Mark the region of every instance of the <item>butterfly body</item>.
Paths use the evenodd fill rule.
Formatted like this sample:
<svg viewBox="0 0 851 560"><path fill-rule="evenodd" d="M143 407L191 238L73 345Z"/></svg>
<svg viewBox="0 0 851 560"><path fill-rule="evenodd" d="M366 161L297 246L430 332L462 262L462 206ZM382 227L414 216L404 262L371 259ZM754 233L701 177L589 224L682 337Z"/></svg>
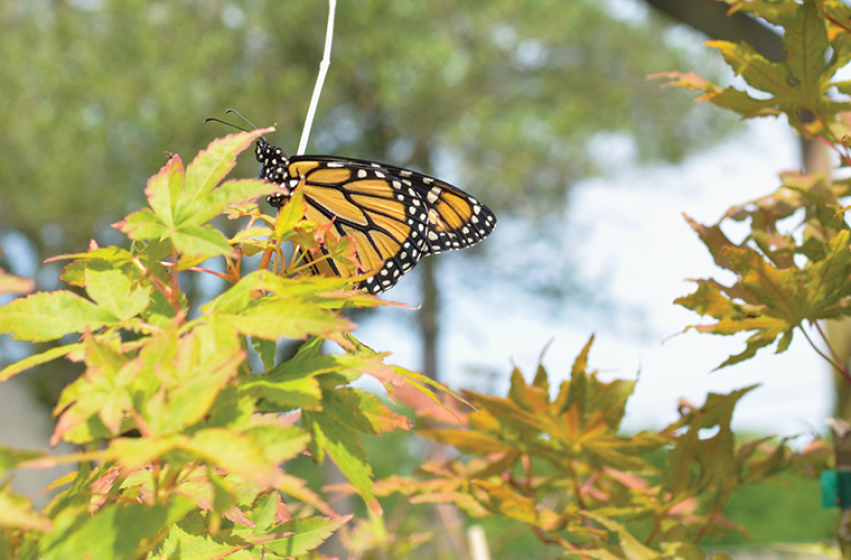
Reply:
<svg viewBox="0 0 851 560"><path fill-rule="evenodd" d="M412 269L421 258L441 252L469 247L484 239L496 226L496 217L486 206L460 189L438 179L411 170L369 161L331 156L304 155L288 157L282 150L263 141L257 141L256 156L262 167L260 178L280 186L279 192L266 197L271 206L280 207L286 204L293 191L301 182L307 207L306 218L319 223L332 222L338 234L350 236L356 240L358 257L364 271L375 273L362 283L371 293L378 294L394 286L401 276ZM314 270L319 273L346 276L345 272L330 259L315 262Z"/></svg>

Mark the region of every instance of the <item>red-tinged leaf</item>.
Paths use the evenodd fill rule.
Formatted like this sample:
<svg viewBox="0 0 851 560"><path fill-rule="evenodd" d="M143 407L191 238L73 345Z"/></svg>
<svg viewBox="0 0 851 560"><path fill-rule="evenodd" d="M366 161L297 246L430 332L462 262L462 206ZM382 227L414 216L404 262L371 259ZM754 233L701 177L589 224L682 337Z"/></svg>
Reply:
<svg viewBox="0 0 851 560"><path fill-rule="evenodd" d="M107 310L120 320L125 321L135 316L148 306L152 286L141 286L126 276L122 271L108 266L88 266L85 274L86 290L89 296L94 301L102 308Z"/></svg>
<svg viewBox="0 0 851 560"><path fill-rule="evenodd" d="M279 211L275 221L275 238L279 241L286 241L291 239L295 234L295 228L299 222L303 221L306 211L306 204L304 200L302 182L293 191L290 200Z"/></svg>
<svg viewBox="0 0 851 560"><path fill-rule="evenodd" d="M708 315L719 320L723 319L736 318L745 319L748 315L748 311L741 306L736 304L730 299L724 296L720 291L718 287L706 282L699 282L698 290L690 295L677 298L674 303L696 312L702 316Z"/></svg>
<svg viewBox="0 0 851 560"><path fill-rule="evenodd" d="M330 519L319 517L298 517L274 527L270 531L276 533L288 535L282 538L264 543L264 548L285 557L297 557L305 554L315 549L324 542L340 527L353 518L352 514L334 519Z"/></svg>
<svg viewBox="0 0 851 560"><path fill-rule="evenodd" d="M161 439L143 438L138 439L124 438L117 438L112 440L106 452L107 457L121 465L125 476L131 472L140 468L165 455L175 449L181 448L187 445L189 440L186 436L179 435Z"/></svg>
<svg viewBox="0 0 851 560"><path fill-rule="evenodd" d="M267 488L275 487L281 480L282 474L275 463L271 463L264 457L263 450L251 437L224 428L210 428L199 430L190 438L180 435L159 439L136 439L118 438L112 441L106 456L122 465L125 474L141 467L175 450L190 453L207 464L237 475Z"/></svg>
<svg viewBox="0 0 851 560"><path fill-rule="evenodd" d="M86 373L64 389L55 410L56 413L62 412L51 440L51 445L56 445L62 438L75 443L85 443L97 433L87 428L80 431L75 429L90 421L93 417L97 417L109 433L115 435L120 431L128 410L132 408L131 399L127 387L137 379L142 366L136 361L127 361L126 357L108 346L99 342L90 334L85 334L85 341L87 369Z"/></svg>
<svg viewBox="0 0 851 560"><path fill-rule="evenodd" d="M661 85L664 87L672 87L676 86L685 88L691 91L698 91L705 90L709 91L718 87L693 72L689 72L685 73L677 71L669 71L650 75L646 78L650 80L665 78L671 81Z"/></svg>
<svg viewBox="0 0 851 560"><path fill-rule="evenodd" d="M259 399L264 399L277 406L282 411L297 409L311 409L320 408L321 390L316 376L320 372L310 371L298 372L292 375L277 375L274 371L257 379L251 378L241 383L240 390L248 393Z"/></svg>
<svg viewBox="0 0 851 560"><path fill-rule="evenodd" d="M532 412L542 412L547 410L549 406L549 395L547 391L533 385L527 385L521 371L515 367L511 375L511 383L508 398L523 409Z"/></svg>
<svg viewBox="0 0 851 560"><path fill-rule="evenodd" d="M34 460L47 454L43 451L32 451L15 449L8 447L0 446L0 476L7 471L13 469L23 462Z"/></svg>
<svg viewBox="0 0 851 560"><path fill-rule="evenodd" d="M178 202L175 214L176 218L175 223L181 223L185 220L191 220L191 215L202 210L198 207L207 202L208 197L214 189L235 166L237 156L258 138L275 129L271 128L261 129L229 135L222 139L215 140L209 144L207 148L199 153L187 167L186 171L184 191Z"/></svg>
<svg viewBox="0 0 851 560"><path fill-rule="evenodd" d="M43 540L40 546L43 560L59 560L69 558L84 558L92 560L129 560L142 557L158 544L157 534L168 530L195 507L185 498L176 495L166 504L157 504L150 506L145 504L120 502L101 509L93 516L85 508L77 514L77 519L58 519L56 525L64 521L65 534L52 534ZM62 514L72 513L69 509Z"/></svg>
<svg viewBox="0 0 851 560"><path fill-rule="evenodd" d="M2 269L0 269L0 294L7 294L22 295L32 292L35 288L35 283L32 279L24 278L9 273Z"/></svg>
<svg viewBox="0 0 851 560"><path fill-rule="evenodd" d="M489 515L490 512L484 507L470 494L464 492L442 491L429 492L412 496L409 501L412 505L425 504L454 504L467 515L473 518L483 518Z"/></svg>
<svg viewBox="0 0 851 560"><path fill-rule="evenodd" d="M603 468L605 475L615 479L621 484L632 490L646 490L649 484L646 478L612 468L607 466Z"/></svg>
<svg viewBox="0 0 851 560"><path fill-rule="evenodd" d="M268 245L268 238L272 233L272 229L266 226L252 226L239 230L230 241L233 244L241 243L251 241L259 244Z"/></svg>
<svg viewBox="0 0 851 560"><path fill-rule="evenodd" d="M317 336L337 340L345 333L353 329L355 325L344 317L317 307L314 303L301 298L294 297L285 299L273 298L266 298L256 301L239 315L218 315L223 321L226 317L228 322L242 334L269 340L276 340L282 337L294 339L304 339L310 336Z"/></svg>
<svg viewBox="0 0 851 560"><path fill-rule="evenodd" d="M417 372L406 369L399 366L393 366L394 373L435 401L439 402L437 395L441 393L446 395L466 405L475 411L475 406L460 395L452 391L448 387Z"/></svg>
<svg viewBox="0 0 851 560"><path fill-rule="evenodd" d="M580 375L588 370L588 357L595 338L593 334L586 343L582 350L573 363L571 373L571 378Z"/></svg>
<svg viewBox="0 0 851 560"><path fill-rule="evenodd" d="M295 457L307 449L310 439L310 435L300 428L286 425L286 419L282 419L276 415L265 415L252 417L250 427L245 428L243 433L251 438L259 445L266 460L271 464L278 464Z"/></svg>
<svg viewBox="0 0 851 560"><path fill-rule="evenodd" d="M210 511L215 515L208 517L210 524L210 533L214 534L218 532L221 521L220 517L223 513L229 520L248 526L253 526L253 524L243 512L235 507L237 500L229 485L208 466L207 471L207 487L212 495L206 508L201 507ZM194 500L197 505L199 505L198 501Z"/></svg>
<svg viewBox="0 0 851 560"><path fill-rule="evenodd" d="M394 395L400 402L412 408L416 416L420 418L431 418L441 423L448 424L467 424L467 414L456 409L454 405L456 401L449 399L446 404L429 389L422 387L418 387L410 383L405 383L394 388Z"/></svg>
<svg viewBox="0 0 851 560"><path fill-rule="evenodd" d="M165 166L155 175L149 179L145 191L150 207L166 226L173 228L177 222L175 218L177 206L183 191L185 175L183 164L179 155L170 158Z"/></svg>
<svg viewBox="0 0 851 560"><path fill-rule="evenodd" d="M52 348L45 352L33 355L7 366L0 371L0 382L4 381L19 373L37 365L43 364L82 348L82 344L71 344Z"/></svg>
<svg viewBox="0 0 851 560"><path fill-rule="evenodd" d="M130 239L137 240L156 240L166 236L171 231L171 227L149 209L146 208L129 215L123 220L112 225L127 235Z"/></svg>
<svg viewBox="0 0 851 560"><path fill-rule="evenodd" d="M178 432L202 420L208 413L219 393L237 373L245 358L245 352L232 348L223 348L212 354L205 354L198 352L198 346L192 338L186 337L180 341L178 348L177 363L174 372L176 379L168 379L168 364L163 364L159 376L167 385L144 403L141 412L153 434L161 436ZM154 367L154 363L149 362L147 367Z"/></svg>
<svg viewBox="0 0 851 560"><path fill-rule="evenodd" d="M112 313L69 291L58 291L54 292L41 292L14 300L5 306L0 307L0 333L12 333L12 339L34 342L43 342L57 339L69 333L81 333L87 329L95 330L109 324L115 324L118 320Z"/></svg>
<svg viewBox="0 0 851 560"><path fill-rule="evenodd" d="M29 500L23 496L11 492L10 485L8 482L0 487L0 527L7 529L17 529L25 531L31 531L46 532L52 530L52 523L47 517L39 514L32 506Z"/></svg>
<svg viewBox="0 0 851 560"><path fill-rule="evenodd" d="M849 239L851 235L848 230L843 230L830 240L825 257L807 269L809 280L805 283L806 295L806 314L808 319L812 320L822 318L828 310L851 292L851 286L848 281L851 271L851 250L849 250Z"/></svg>
<svg viewBox="0 0 851 560"><path fill-rule="evenodd" d="M468 397L472 399L479 410L469 415L470 426L479 429L485 428L485 422L492 419L497 420L501 430L508 426L515 430L527 432L523 439L528 439L532 437L528 432L541 431L547 432L558 429L555 419L546 413L546 410L534 411L525 410L521 408L511 400L480 394L475 395L469 394ZM489 414L489 418L484 417L485 413Z"/></svg>
<svg viewBox="0 0 851 560"><path fill-rule="evenodd" d="M663 557L660 553L650 549L629 532L623 525L601 516L583 510L582 515L591 519L603 526L609 531L616 535L616 539L610 539L609 542L613 543L612 548L618 551L617 557L629 560L661 560ZM596 556L597 551L589 551L592 558L608 558L608 556Z"/></svg>
<svg viewBox="0 0 851 560"><path fill-rule="evenodd" d="M278 483L277 489L293 498L302 502L312 507L327 516L335 518L340 516L319 497L319 496L306 486L306 482L302 479L288 474L283 474Z"/></svg>
<svg viewBox="0 0 851 560"><path fill-rule="evenodd" d="M769 263L757 252L747 247L727 247L724 252L740 275L742 287L755 294L761 304L767 306L763 312L767 315L785 320L790 326L797 326L804 317L802 306L802 291L800 286L801 272L797 269L778 270Z"/></svg>
<svg viewBox="0 0 851 560"><path fill-rule="evenodd" d="M730 426L734 409L739 400L757 386L751 386L725 394L710 393L701 408L690 412L688 416L689 428L686 432L675 439L674 445L666 457L666 488L676 496L708 490L711 485L726 484L728 488L734 488L737 482L731 486L723 481L729 476L738 481L740 474L733 467L734 438ZM701 429L720 427L715 436L701 438Z"/></svg>
<svg viewBox="0 0 851 560"><path fill-rule="evenodd" d="M379 434L382 432L392 431L397 429L410 430L410 421L404 416L393 412L384 405L376 396L363 392L359 393L360 401L358 407L363 415L367 418L371 425L374 433Z"/></svg>
<svg viewBox="0 0 851 560"><path fill-rule="evenodd" d="M741 353L730 357L717 367L713 371L732 365L734 365L748 359L752 358L759 349L766 347L772 344L782 332L785 336L792 336L785 334L789 331L781 331L779 327L774 330L766 330L757 333L748 338L746 349ZM783 348L778 348L777 354L788 347L788 339Z"/></svg>
<svg viewBox="0 0 851 560"><path fill-rule="evenodd" d="M45 262L54 262L59 260L74 259L74 261L63 269L60 279L73 286L86 287L86 270L91 267L100 267L100 269L112 269L119 270L135 281L141 281L143 277L141 272L134 260L141 260L150 271L156 273L162 268L159 263L143 257L141 253L138 258L126 250L115 247L97 248L87 253L67 254L58 256L45 260ZM153 271L149 269L156 267Z"/></svg>
<svg viewBox="0 0 851 560"><path fill-rule="evenodd" d="M276 464L268 461L264 455L262 447L249 436L233 432L228 429L210 428L198 431L183 448L198 455L219 468L247 479L267 488L276 487L282 475Z"/></svg>
<svg viewBox="0 0 851 560"><path fill-rule="evenodd" d="M277 186L258 179L242 179L238 180L230 180L223 183L199 203L195 205L180 225L201 225L223 212L230 204L240 204L258 197L258 196L270 194L276 190Z"/></svg>
<svg viewBox="0 0 851 560"><path fill-rule="evenodd" d="M174 524L169 528L168 537L164 540L160 549L160 554L150 560L165 560L175 558L183 558L195 560L254 560L256 556L245 551L252 545L237 537L224 537L220 534L215 536L210 535L205 532L194 534L184 531L181 525Z"/></svg>
<svg viewBox="0 0 851 560"><path fill-rule="evenodd" d="M361 263L357 254L357 248L355 239L349 236L338 237L332 229L333 225L329 223L329 232L323 236L323 244L329 258L335 261L336 264L352 275L357 275L361 270Z"/></svg>
<svg viewBox="0 0 851 560"><path fill-rule="evenodd" d="M725 269L732 270L732 265L727 257L724 255L722 250L726 247L735 246L726 236L718 225L709 227L698 223L684 213L684 217L689 224L698 234L712 255L715 262L718 266Z"/></svg>
<svg viewBox="0 0 851 560"><path fill-rule="evenodd" d="M520 494L503 481L495 482L488 480L475 480L471 483L473 494L484 507L491 511L512 519L534 526L538 521L538 515L535 500Z"/></svg>
<svg viewBox="0 0 851 560"><path fill-rule="evenodd" d="M253 509L252 519L258 532L265 533L276 523L282 523L291 519L286 507L282 502L280 494L276 489L269 492L261 498ZM286 512L287 519L280 519L282 510Z"/></svg>
<svg viewBox="0 0 851 560"><path fill-rule="evenodd" d="M230 255L234 252L227 240L221 232L209 225L202 226L188 225L169 233L172 241L177 250L189 256L203 257L208 258L223 255Z"/></svg>
<svg viewBox="0 0 851 560"><path fill-rule="evenodd" d="M485 433L469 430L442 429L440 430L421 430L417 433L423 437L442 443L454 446L460 451L477 455L486 455L506 451L510 451L514 448L510 443L501 441L492 436Z"/></svg>

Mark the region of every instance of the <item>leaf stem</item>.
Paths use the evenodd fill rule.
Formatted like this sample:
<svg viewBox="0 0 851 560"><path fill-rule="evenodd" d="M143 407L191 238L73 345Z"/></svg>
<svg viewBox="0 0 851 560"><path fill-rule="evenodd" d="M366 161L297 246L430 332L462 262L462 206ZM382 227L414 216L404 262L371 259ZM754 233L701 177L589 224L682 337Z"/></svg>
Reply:
<svg viewBox="0 0 851 560"><path fill-rule="evenodd" d="M333 36L336 4L336 0L329 0L329 11L324 51L317 79L311 99L302 134L298 148L297 155L303 155L306 149L313 121L321 92L330 64L330 58Z"/></svg>
<svg viewBox="0 0 851 560"><path fill-rule="evenodd" d="M178 253L176 247L173 247L172 256L172 280L171 293L169 299L176 314L180 315L179 292L178 269Z"/></svg>
<svg viewBox="0 0 851 560"><path fill-rule="evenodd" d="M831 137L831 141L819 136L815 136L816 139L821 141L837 152L846 165L851 165L851 158L847 152L847 148L843 143L830 128L824 117L821 113L816 113L818 119L826 132ZM846 149L844 152L840 147L840 146Z"/></svg>

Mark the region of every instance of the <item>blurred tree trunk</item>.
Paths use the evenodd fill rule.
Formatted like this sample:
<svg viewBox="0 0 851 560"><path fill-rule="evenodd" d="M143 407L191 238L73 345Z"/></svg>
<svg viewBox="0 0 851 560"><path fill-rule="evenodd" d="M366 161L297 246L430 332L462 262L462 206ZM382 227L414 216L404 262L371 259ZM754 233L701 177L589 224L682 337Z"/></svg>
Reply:
<svg viewBox="0 0 851 560"><path fill-rule="evenodd" d="M803 165L805 173L823 173L827 184L832 182L832 167L827 146L817 141L801 139ZM851 318L846 317L835 320L825 321L826 328L829 342L836 354L843 363L848 364L851 357ZM851 422L851 385L836 368L832 368L834 389L834 407L832 416Z"/></svg>
<svg viewBox="0 0 851 560"><path fill-rule="evenodd" d="M421 277L421 307L418 314L418 321L422 338L422 373L431 379L438 380L438 355L439 317L440 311L438 287L436 282L435 263L434 259L426 258L419 264Z"/></svg>
<svg viewBox="0 0 851 560"><path fill-rule="evenodd" d="M746 41L765 57L775 62L785 60L785 54L780 36L745 13L737 12L728 16L729 5L716 0L644 0L651 6L673 18L715 39L737 42Z"/></svg>

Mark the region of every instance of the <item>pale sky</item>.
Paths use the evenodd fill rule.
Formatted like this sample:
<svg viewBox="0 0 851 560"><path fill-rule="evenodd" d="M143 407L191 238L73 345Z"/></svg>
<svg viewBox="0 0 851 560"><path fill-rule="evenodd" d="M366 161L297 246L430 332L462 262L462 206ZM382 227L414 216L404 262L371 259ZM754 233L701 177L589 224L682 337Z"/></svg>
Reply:
<svg viewBox="0 0 851 560"><path fill-rule="evenodd" d="M752 121L729 140L676 166L670 165L628 170L583 182L573 193L563 240L577 255L578 277L592 291L600 278L608 278L608 285L600 288L625 307L641 309L645 326L617 323L603 313L567 312L557 319L545 309L546 301L524 307L506 305L486 292L472 293L458 282L447 282L441 362L442 374L454 386L484 386L472 371L476 368L499 371L500 377L490 384L497 394L505 394L512 364L517 364L531 378L544 344L553 339L544 361L553 379L562 380L590 334L597 333L589 364L605 372L603 377L641 378L627 410L627 429L658 427L676 418L676 406L679 396L701 405L708 392L726 392L756 383L763 385L742 399L734 419L735 428L788 435L822 430L831 405L829 369L798 332L788 352L775 356L773 348L763 349L749 362L709 373L730 355L743 351L746 336L720 337L691 332L662 341L701 319L695 314L670 302L695 288L683 279L712 276L728 282L680 213L684 212L703 223L712 224L731 206L771 193L779 184L777 172L800 167L798 140L784 121L771 118ZM363 341L378 350L395 350L391 361L416 369L420 362L412 318L367 322L358 332ZM415 279L405 279L387 297L416 305ZM384 309L377 311L399 317L412 311ZM727 230L735 240L746 233L741 227ZM500 244L500 227L486 243ZM464 266L465 261L454 259L443 267Z"/></svg>

